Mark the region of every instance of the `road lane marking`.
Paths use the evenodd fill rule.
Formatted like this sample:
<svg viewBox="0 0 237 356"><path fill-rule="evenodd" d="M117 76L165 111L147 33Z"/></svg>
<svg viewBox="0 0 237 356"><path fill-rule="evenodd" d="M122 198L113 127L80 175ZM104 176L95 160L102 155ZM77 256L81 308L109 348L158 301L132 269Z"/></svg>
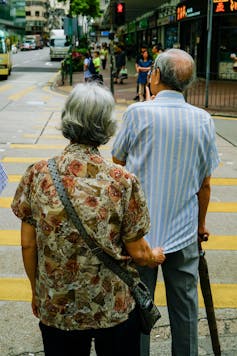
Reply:
<svg viewBox="0 0 237 356"><path fill-rule="evenodd" d="M68 140L64 137L62 136L64 135L47 135L43 134L45 135L39 137L42 139L63 139ZM39 136L40 135L32 134L23 134L23 137L28 138L38 138Z"/></svg>
<svg viewBox="0 0 237 356"><path fill-rule="evenodd" d="M11 203L13 198L11 197L0 197L0 208L9 208L11 207Z"/></svg>
<svg viewBox="0 0 237 356"><path fill-rule="evenodd" d="M212 178L211 183L212 185L219 186L233 186L237 185L237 178ZM19 182L21 178L21 175L8 175L8 178L9 182Z"/></svg>
<svg viewBox="0 0 237 356"><path fill-rule="evenodd" d="M8 84L4 85L0 87L0 92L3 92L8 90L14 87L12 86L14 85Z"/></svg>
<svg viewBox="0 0 237 356"><path fill-rule="evenodd" d="M0 278L0 300L7 301L24 301L31 302L31 290L29 281L25 278ZM236 296L237 292L237 284L211 284L212 291L214 304L215 308L237 308L237 300ZM159 306L166 306L166 301L164 284L158 281L155 296L155 303ZM204 307L203 299L200 291L200 287L198 287L199 303L199 307Z"/></svg>
<svg viewBox="0 0 237 356"><path fill-rule="evenodd" d="M237 212L237 202L210 202L208 208L208 212L212 212L235 213Z"/></svg>
<svg viewBox="0 0 237 356"><path fill-rule="evenodd" d="M38 161L45 160L47 160L49 157L31 157L4 157L1 161L1 162L8 163L34 163Z"/></svg>
<svg viewBox="0 0 237 356"><path fill-rule="evenodd" d="M31 86L27 88L22 90L19 92L8 97L8 99L13 101L17 101L22 98L22 97L26 95L35 89L36 89L36 86Z"/></svg>
<svg viewBox="0 0 237 356"><path fill-rule="evenodd" d="M237 235L211 235L208 241L202 244L203 249L206 250L227 250L237 251ZM20 229L18 230L0 230L0 245L9 246L19 246L20 244Z"/></svg>
<svg viewBox="0 0 237 356"><path fill-rule="evenodd" d="M237 185L237 178L211 178L211 185L220 186L232 186Z"/></svg>
<svg viewBox="0 0 237 356"><path fill-rule="evenodd" d="M36 149L40 150L49 149L64 149L65 147L65 145L61 145L43 144L10 144L10 148L17 149ZM99 150L110 150L111 148L111 146L107 145L101 145L99 148Z"/></svg>
<svg viewBox="0 0 237 356"><path fill-rule="evenodd" d="M3 246L19 246L21 243L20 229L18 230L0 230L0 245Z"/></svg>

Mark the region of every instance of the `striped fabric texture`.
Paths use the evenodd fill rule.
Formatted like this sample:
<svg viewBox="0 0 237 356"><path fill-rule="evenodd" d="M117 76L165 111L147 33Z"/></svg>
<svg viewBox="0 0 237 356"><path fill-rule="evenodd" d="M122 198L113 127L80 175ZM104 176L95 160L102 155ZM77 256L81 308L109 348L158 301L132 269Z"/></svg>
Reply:
<svg viewBox="0 0 237 356"><path fill-rule="evenodd" d="M1 193L5 187L7 183L7 176L5 171L1 163L0 164L0 195Z"/></svg>
<svg viewBox="0 0 237 356"><path fill-rule="evenodd" d="M151 229L146 237L152 247L159 246L163 247L166 253L175 252L189 245L197 239L198 219L198 205L197 194L205 177L209 177L219 163L219 159L215 142L215 130L213 121L208 113L203 110L190 105L186 103L182 94L175 91L161 91L153 101L132 104L124 114L122 127L115 140L112 151L112 155L121 161L126 161L126 168L138 177L142 185L148 204L151 220Z"/></svg>

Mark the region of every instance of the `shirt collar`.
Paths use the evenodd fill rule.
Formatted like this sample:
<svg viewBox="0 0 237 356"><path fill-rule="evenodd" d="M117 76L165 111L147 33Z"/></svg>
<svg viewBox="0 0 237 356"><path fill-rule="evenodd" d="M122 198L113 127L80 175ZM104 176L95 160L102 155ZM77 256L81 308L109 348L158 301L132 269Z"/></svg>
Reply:
<svg viewBox="0 0 237 356"><path fill-rule="evenodd" d="M76 143L72 143L67 146L66 146L64 150L64 154L71 154L76 153L79 151L84 153L85 154L93 154L100 155L100 154L99 150L95 147L91 145L88 145Z"/></svg>
<svg viewBox="0 0 237 356"><path fill-rule="evenodd" d="M154 100L156 101L165 100L169 101L171 100L175 100L177 102L178 99L181 102L185 102L185 101L184 97L182 93L174 90L163 90L157 94Z"/></svg>

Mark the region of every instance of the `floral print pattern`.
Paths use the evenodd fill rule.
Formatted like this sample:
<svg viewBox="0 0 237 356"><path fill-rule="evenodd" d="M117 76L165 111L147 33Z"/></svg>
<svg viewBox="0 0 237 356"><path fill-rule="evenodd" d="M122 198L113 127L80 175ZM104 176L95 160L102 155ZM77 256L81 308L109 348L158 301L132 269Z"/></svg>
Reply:
<svg viewBox="0 0 237 356"><path fill-rule="evenodd" d="M12 203L12 210L17 217L35 226L36 230L38 261L36 288L36 294L39 304L39 310L40 320L47 325L66 330L76 330L104 328L113 326L126 320L130 311L134 308L134 302L127 285L123 282L111 271L105 267L89 249L77 230L69 219L58 196L49 173L47 161L41 161L28 168L21 180ZM142 237L148 232L150 223L147 206L139 182L135 176L127 172L124 168L104 160L97 149L87 145L71 144L65 148L61 156L55 158L65 187L74 206L76 211L88 233L105 251L116 259L121 261L126 252L124 246L124 241L136 241ZM137 272L131 260L124 261L120 263L137 278Z"/></svg>

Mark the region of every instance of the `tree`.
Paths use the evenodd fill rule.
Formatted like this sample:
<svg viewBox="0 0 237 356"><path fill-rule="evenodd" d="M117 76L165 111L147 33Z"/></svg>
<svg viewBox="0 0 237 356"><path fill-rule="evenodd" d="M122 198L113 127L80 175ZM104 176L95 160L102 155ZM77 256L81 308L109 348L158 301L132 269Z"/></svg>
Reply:
<svg viewBox="0 0 237 356"><path fill-rule="evenodd" d="M99 17L100 15L100 1L98 0L59 0L57 1L62 2L66 3L66 2L70 1L70 15L78 15L87 16L93 18Z"/></svg>

